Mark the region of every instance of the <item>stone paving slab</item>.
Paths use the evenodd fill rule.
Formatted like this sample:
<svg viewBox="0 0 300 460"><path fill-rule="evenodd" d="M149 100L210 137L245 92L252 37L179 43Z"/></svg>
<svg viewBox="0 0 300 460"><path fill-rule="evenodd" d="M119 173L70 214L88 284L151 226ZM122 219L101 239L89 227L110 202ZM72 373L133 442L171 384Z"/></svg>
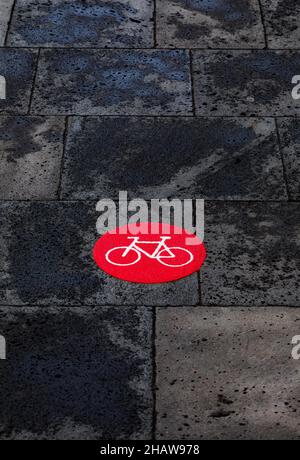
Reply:
<svg viewBox="0 0 300 460"><path fill-rule="evenodd" d="M194 52L193 56L196 108L197 115L228 116L293 116L300 115L300 100L292 100L292 77L299 74L300 62L300 51L266 51L262 50L248 51L235 50L233 51L200 51Z"/></svg>
<svg viewBox="0 0 300 460"><path fill-rule="evenodd" d="M270 308L197 308L162 308L157 310L157 356L156 360L157 380L157 439L221 439L225 440L248 439L257 440L300 439L299 402L300 398L299 379L300 375L299 362L292 359L291 354L292 349L291 340L294 335L299 335L300 317L298 309Z"/></svg>
<svg viewBox="0 0 300 460"><path fill-rule="evenodd" d="M286 119L282 118L277 120L279 128L280 138L288 184L289 194L293 200L300 200L300 128L300 120L296 119Z"/></svg>
<svg viewBox="0 0 300 460"><path fill-rule="evenodd" d="M5 40L7 31L8 24L10 19L11 11L12 7L14 3L14 0L0 0L0 9L1 13L0 20L0 46L2 46L5 44Z"/></svg>
<svg viewBox="0 0 300 460"><path fill-rule="evenodd" d="M132 198L137 197L147 199L167 197L221 199L287 199L281 158L278 148L276 130L274 120L234 119L149 118L92 118L72 118L68 130L62 185L62 198L67 199L97 199L101 197L117 198L120 190L127 190Z"/></svg>
<svg viewBox="0 0 300 460"><path fill-rule="evenodd" d="M199 301L197 273L176 282L152 285L135 284L112 278L101 271L92 258L93 247L99 236L96 231L96 221L100 215L96 210L96 203L72 202L40 202L22 203L1 203L0 208L0 267L0 305L75 305L125 305L160 305L178 305L183 304L196 305Z"/></svg>
<svg viewBox="0 0 300 460"><path fill-rule="evenodd" d="M163 51L159 50L107 50L103 51L93 50L72 50L61 49L57 50L42 50L40 59L36 86L33 99L33 113L41 114L114 115L157 115L161 114L170 115L187 115L192 114L192 103L189 64L189 56L187 52L182 50Z"/></svg>
<svg viewBox="0 0 300 460"><path fill-rule="evenodd" d="M0 397L0 436L1 440L10 439L149 439L151 435L152 399L151 350L152 318L151 309L140 307L116 308L112 307L82 308L50 308L45 309L25 307L16 309L0 308L0 331L6 339L7 351L6 361L0 361L1 392Z"/></svg>
<svg viewBox="0 0 300 460"><path fill-rule="evenodd" d="M157 0L157 37L158 45L164 47L193 48L263 48L265 44L263 25L258 0L220 0L216 1L180 0Z"/></svg>
<svg viewBox="0 0 300 460"><path fill-rule="evenodd" d="M36 46L83 47L87 46L96 47L123 47L144 48L153 46L153 0L120 0L116 1L108 0L53 0L49 2L40 2L36 0L18 0L15 8L9 35L8 44L15 46Z"/></svg>
<svg viewBox="0 0 300 460"><path fill-rule="evenodd" d="M37 60L37 50L23 49L18 49L0 48L0 75L4 77L6 81L6 99L0 99L0 114L24 114L28 113L30 97Z"/></svg>
<svg viewBox="0 0 300 460"><path fill-rule="evenodd" d="M38 117L10 116L0 117L0 199L4 200L27 199L53 199L57 196L61 166L61 161L63 150L63 135L66 121L62 118L47 117L49 118Z"/></svg>
<svg viewBox="0 0 300 460"><path fill-rule="evenodd" d="M299 23L300 5L298 0L261 0L267 35L267 40L269 48L280 49L286 48L289 49L300 49L300 28Z"/></svg>
<svg viewBox="0 0 300 460"><path fill-rule="evenodd" d="M205 305L218 305L222 306L241 305L253 306L266 305L273 305L300 306L300 263L299 259L300 239L300 207L298 203L262 203L240 202L230 203L220 202L218 203L206 203L205 226L205 243L207 251L207 258L201 270L201 281L202 300Z"/></svg>

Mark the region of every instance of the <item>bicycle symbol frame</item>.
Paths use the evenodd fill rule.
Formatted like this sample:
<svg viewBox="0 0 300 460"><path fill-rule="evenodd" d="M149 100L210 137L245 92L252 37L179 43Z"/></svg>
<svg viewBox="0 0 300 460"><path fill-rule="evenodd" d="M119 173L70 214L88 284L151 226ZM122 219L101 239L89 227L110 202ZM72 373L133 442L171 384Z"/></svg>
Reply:
<svg viewBox="0 0 300 460"><path fill-rule="evenodd" d="M134 265L140 261L143 255L151 259L155 259L156 260L163 265L176 268L185 266L191 263L195 259L192 253L186 249L181 247L167 247L166 241L171 239L171 237L165 236L164 237L160 237L160 241L141 241L139 237L127 237L128 239L133 241L127 246L123 246L115 247L109 250L105 255L106 261L113 265L120 266L127 266ZM136 257L132 262L125 261L122 263L114 262L110 256L120 250L123 251L121 257L124 258L130 253L132 254L135 253ZM167 263L167 261L161 259L176 259L176 255L173 251L180 252L181 254L184 252L190 257L186 262L179 264ZM156 249L151 253L150 253L138 246L138 244L157 244ZM164 252L167 255L163 255Z"/></svg>

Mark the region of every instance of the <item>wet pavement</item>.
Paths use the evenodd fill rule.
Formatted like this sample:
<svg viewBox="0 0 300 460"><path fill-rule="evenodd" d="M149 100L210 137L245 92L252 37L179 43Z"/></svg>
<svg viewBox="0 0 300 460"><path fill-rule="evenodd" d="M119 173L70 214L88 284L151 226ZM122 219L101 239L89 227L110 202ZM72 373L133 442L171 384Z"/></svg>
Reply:
<svg viewBox="0 0 300 460"><path fill-rule="evenodd" d="M124 51L114 50L103 51L93 50L51 50L41 51L32 104L32 113L38 114L95 115L161 115L192 114L191 89L189 66L189 57L187 51L145 50L129 50Z"/></svg>
<svg viewBox="0 0 300 460"><path fill-rule="evenodd" d="M293 336L300 335L300 159L300 99L292 98L292 78L300 73L300 7L297 0L76 0L44 2L35 0L0 0L0 75L6 79L6 98L0 98L0 334L7 342L7 360L0 359L0 439L300 439L300 362L291 357ZM205 224L206 261L200 272L175 282L151 285L133 284L108 276L95 265L91 252L98 237L96 202L104 198L118 199L119 190L127 190L129 198L205 198Z"/></svg>

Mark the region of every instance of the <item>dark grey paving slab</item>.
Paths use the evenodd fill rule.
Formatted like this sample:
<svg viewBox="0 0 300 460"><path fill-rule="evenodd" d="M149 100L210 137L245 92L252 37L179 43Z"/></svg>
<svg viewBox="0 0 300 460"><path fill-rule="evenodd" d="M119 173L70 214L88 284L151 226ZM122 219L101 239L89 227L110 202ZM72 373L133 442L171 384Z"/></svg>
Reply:
<svg viewBox="0 0 300 460"><path fill-rule="evenodd" d="M120 0L116 1L108 0L54 0L50 2L40 2L36 0L17 0L9 35L9 44L15 46L43 46L82 47L86 46L101 47L129 47L140 48L153 46L153 7L152 0Z"/></svg>
<svg viewBox="0 0 300 460"><path fill-rule="evenodd" d="M300 51L266 51L262 50L252 51L234 50L236 51L202 51L194 52L195 89L196 109L198 115L237 116L267 116L300 115L300 100L293 100L291 93L293 86L291 82L293 76L299 74L300 62Z"/></svg>
<svg viewBox="0 0 300 460"><path fill-rule="evenodd" d="M10 18L12 6L13 6L14 0L0 0L0 9L1 13L0 20L0 46L3 46L5 42L6 34L8 25Z"/></svg>
<svg viewBox="0 0 300 460"><path fill-rule="evenodd" d="M243 202L230 203L221 202L213 204L206 202L205 243L207 251L207 259L201 270L203 304L209 305L219 305L223 306L238 305L256 306L263 305L277 305L300 306L300 261L299 257L300 239L300 205L296 203L257 203Z"/></svg>
<svg viewBox="0 0 300 460"><path fill-rule="evenodd" d="M100 214L96 210L96 203L71 202L49 203L37 202L33 203L1 203L0 208L0 219L1 223L0 234L0 305L176 305L185 304L194 305L199 302L197 276L196 274L176 282L152 285L146 285L130 283L110 277L100 270L93 260L92 255L93 246L99 237L96 231L96 222Z"/></svg>
<svg viewBox="0 0 300 460"><path fill-rule="evenodd" d="M107 50L103 51L93 50L42 50L33 102L33 113L43 114L114 115L127 115L192 114L192 105L190 87L189 58L187 51L129 50Z"/></svg>
<svg viewBox="0 0 300 460"><path fill-rule="evenodd" d="M282 161L279 153L274 119L202 119L180 118L94 118L73 118L69 125L62 185L62 197L68 199L97 199L101 197L118 197L119 190L127 190L132 198L138 197L147 199L168 197L222 199L286 199L285 185L283 175Z"/></svg>
<svg viewBox="0 0 300 460"><path fill-rule="evenodd" d="M165 47L194 48L263 48L265 45L264 33L258 0L220 0L216 1L182 0L157 0L157 35L158 45Z"/></svg>
<svg viewBox="0 0 300 460"><path fill-rule="evenodd" d="M280 49L284 48L291 49L299 49L300 45L300 27L299 23L300 5L298 0L261 0L265 24L266 26L268 46L275 49Z"/></svg>
<svg viewBox="0 0 300 460"><path fill-rule="evenodd" d="M152 325L151 310L144 307L50 308L45 309L25 307L16 309L0 308L0 331L5 336L7 345L7 359L0 362L1 393L0 398L0 436L2 440L11 439L149 439L151 435L152 397L151 341Z"/></svg>
<svg viewBox="0 0 300 460"><path fill-rule="evenodd" d="M0 75L4 77L6 81L6 99L0 99L0 114L24 114L28 112L30 97L37 60L37 50L23 49L16 49L0 48Z"/></svg>
<svg viewBox="0 0 300 460"><path fill-rule="evenodd" d="M281 145L287 178L290 197L295 200L300 200L300 120L296 119L283 119L285 118L277 120L279 128Z"/></svg>
<svg viewBox="0 0 300 460"><path fill-rule="evenodd" d="M60 175L63 146L63 137L65 122L63 118L44 117L4 116L0 118L0 199L49 199L57 196Z"/></svg>
<svg viewBox="0 0 300 460"><path fill-rule="evenodd" d="M300 415L299 362L291 359L292 337L299 334L300 318L298 309L270 308L197 308L162 308L157 310L157 339L156 350L157 390L156 397L158 414L157 419L157 439L209 439L229 440L246 439L255 440L300 439Z"/></svg>

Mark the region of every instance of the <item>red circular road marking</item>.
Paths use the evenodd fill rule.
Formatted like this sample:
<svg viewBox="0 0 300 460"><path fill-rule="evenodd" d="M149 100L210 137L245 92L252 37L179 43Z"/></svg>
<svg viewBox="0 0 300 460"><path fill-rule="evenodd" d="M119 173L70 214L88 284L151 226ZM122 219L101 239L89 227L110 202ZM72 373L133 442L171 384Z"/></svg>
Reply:
<svg viewBox="0 0 300 460"><path fill-rule="evenodd" d="M130 224L105 234L96 242L93 252L94 260L101 269L114 277L130 282L151 284L168 282L183 278L199 270L206 257L206 251L204 245L197 236L177 227L164 224L156 224L156 233L146 231L150 229L150 223L140 223L139 232L129 231L137 228L135 224Z"/></svg>

